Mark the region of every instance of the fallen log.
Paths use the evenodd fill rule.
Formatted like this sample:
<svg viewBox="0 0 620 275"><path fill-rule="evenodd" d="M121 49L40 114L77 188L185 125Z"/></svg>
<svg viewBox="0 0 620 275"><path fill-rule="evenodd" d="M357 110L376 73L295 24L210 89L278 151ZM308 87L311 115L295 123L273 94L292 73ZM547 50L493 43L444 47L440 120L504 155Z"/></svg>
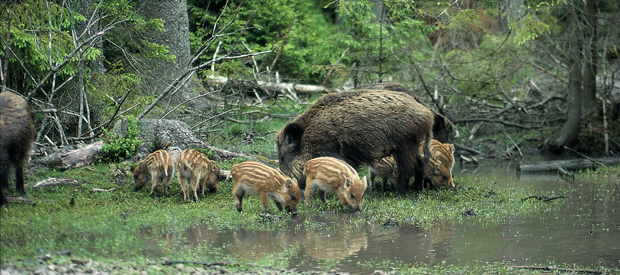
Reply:
<svg viewBox="0 0 620 275"><path fill-rule="evenodd" d="M61 166L60 170L66 170L88 165L93 163L96 159L102 152L103 141L98 141L84 147L67 152L67 154L61 158Z"/></svg>
<svg viewBox="0 0 620 275"><path fill-rule="evenodd" d="M566 160L552 161L532 163L526 163L518 164L516 170L518 173L529 172L555 172L562 168L569 170L575 170L592 168L596 168L600 166L600 165L590 160L586 159L579 159L577 160ZM620 157L607 157L605 158L596 159L596 161L608 166L615 165L620 163Z"/></svg>

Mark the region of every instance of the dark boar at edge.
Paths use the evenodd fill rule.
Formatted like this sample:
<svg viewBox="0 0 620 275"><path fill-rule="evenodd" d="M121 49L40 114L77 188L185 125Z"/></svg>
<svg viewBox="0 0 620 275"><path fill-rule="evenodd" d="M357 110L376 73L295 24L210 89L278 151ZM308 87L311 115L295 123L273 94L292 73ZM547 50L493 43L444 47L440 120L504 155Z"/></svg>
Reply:
<svg viewBox="0 0 620 275"><path fill-rule="evenodd" d="M346 92L326 95L320 99L304 113L296 118L279 131L275 137L281 169L284 173L296 179L300 183L304 184L303 167L308 160L323 156L335 157L346 161L355 167L389 155L393 155L399 167L399 181L408 183L410 178L415 175L415 188L421 191L423 178L423 167L428 164L428 158L419 156L418 151L423 141L430 145L434 120L432 111L418 102L412 97L404 93L392 91L351 90ZM409 188L409 184L400 184L400 192L403 196ZM430 152L428 146L424 150L429 157Z"/></svg>
<svg viewBox="0 0 620 275"><path fill-rule="evenodd" d="M25 194L23 175L23 168L26 161L35 136L34 126L32 123L30 109L26 101L20 96L11 92L5 91L0 94L0 126L1 130L0 137L0 205L5 205L7 201L3 188L8 188L8 179L12 165L15 169L15 176L16 188L20 194Z"/></svg>

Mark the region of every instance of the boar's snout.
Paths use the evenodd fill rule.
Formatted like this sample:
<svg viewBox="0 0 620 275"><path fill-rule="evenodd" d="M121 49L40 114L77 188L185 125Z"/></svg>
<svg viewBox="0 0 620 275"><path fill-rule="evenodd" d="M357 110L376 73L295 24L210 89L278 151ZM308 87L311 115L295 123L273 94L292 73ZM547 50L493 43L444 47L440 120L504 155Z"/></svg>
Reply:
<svg viewBox="0 0 620 275"><path fill-rule="evenodd" d="M289 205L287 206L286 207L286 211L291 213L291 215L296 216L297 214L297 207L294 205Z"/></svg>

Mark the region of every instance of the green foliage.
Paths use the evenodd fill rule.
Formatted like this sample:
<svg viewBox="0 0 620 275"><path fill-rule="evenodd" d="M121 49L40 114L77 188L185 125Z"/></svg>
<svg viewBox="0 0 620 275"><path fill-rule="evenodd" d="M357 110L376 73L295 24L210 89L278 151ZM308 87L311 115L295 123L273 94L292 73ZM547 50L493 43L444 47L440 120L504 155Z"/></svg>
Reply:
<svg viewBox="0 0 620 275"><path fill-rule="evenodd" d="M199 148L194 149L201 153L205 155L206 157L210 159L214 159L214 154L213 156L214 151L213 149Z"/></svg>
<svg viewBox="0 0 620 275"><path fill-rule="evenodd" d="M102 158L109 161L120 161L132 156L140 145L141 141L138 139L137 120L132 116L128 116L127 119L128 122L126 131L124 136L109 133L108 131L104 129L105 142L102 148L103 155Z"/></svg>
<svg viewBox="0 0 620 275"><path fill-rule="evenodd" d="M323 80L320 74L308 69L310 65L328 65L335 61L343 49L333 50L332 36L334 28L322 13L321 5L316 5L311 1L289 0L263 1L256 0L245 1L239 7L240 1L188 1L190 21L195 23L191 28L191 42L192 52L199 49L238 14L238 19L226 30L230 33L241 30L256 9L256 13L252 18L248 28L244 32L234 49L231 48L238 34L222 36L217 40L222 41L218 56L221 56L230 51L239 52L247 52L243 42L254 52L270 50L278 50L293 21L296 20L287 40L286 44L279 57L275 68L271 68L272 72L278 71L283 78L294 78L301 82L308 83L317 83ZM216 73L225 76L234 76L251 75L253 64L251 60L246 60L243 64L241 61L216 64ZM264 72L273 62L275 54L257 57L256 61L260 71ZM212 59L218 43L216 42L200 57L203 62ZM237 63L232 66L224 65L228 63ZM208 71L203 73L212 74Z"/></svg>
<svg viewBox="0 0 620 275"><path fill-rule="evenodd" d="M7 85L15 87L33 87L38 85L40 80L55 66L64 60L75 48L71 30L72 25L87 20L81 15L75 12L71 17L68 9L53 2L34 0L30 0L20 3L10 3L4 2L0 3L0 27L0 36L6 39L10 15L10 28L11 32L10 45L14 54L9 55L9 68L11 72ZM74 56L69 63L57 72L57 81L61 81L77 73L78 56ZM102 54L98 49L90 48L85 50L84 60L91 61L96 59ZM6 43L0 43L0 51L4 53L6 49ZM22 77L26 75L32 76L34 80L29 77Z"/></svg>

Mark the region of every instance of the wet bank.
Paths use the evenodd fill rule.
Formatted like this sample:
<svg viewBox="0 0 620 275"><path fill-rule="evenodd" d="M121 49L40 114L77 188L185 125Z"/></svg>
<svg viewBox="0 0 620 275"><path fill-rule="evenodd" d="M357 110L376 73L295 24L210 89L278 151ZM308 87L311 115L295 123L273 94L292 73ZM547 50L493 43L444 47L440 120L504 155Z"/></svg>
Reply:
<svg viewBox="0 0 620 275"><path fill-rule="evenodd" d="M476 268L482 268L488 262L500 267L518 265L570 265L619 268L617 241L620 237L618 217L620 173L617 169L609 173L587 173L577 176L574 181L563 180L555 174L524 174L517 176L514 163L503 161L483 161L480 166L455 164L455 181L460 184L457 190L432 190L398 199L395 192L384 193L374 190L368 193L362 214L357 215L340 208L334 195L330 199L335 212L320 206L309 210L302 205L298 216L292 218L279 212L270 203L269 214L261 214L259 198L249 197L244 204L244 213L236 213L230 194L232 186L229 182L221 183L221 192L202 197L198 203L185 203L176 195L178 185L172 185L171 196L148 197L148 192L132 192L129 183L115 192L102 193L88 192L92 187L109 188L108 170L97 167L74 171L84 187L59 187L49 190L30 190L29 196L44 199L55 199L58 203L12 204L2 209L2 259L13 259L69 251L77 257L115 259L150 259L159 264L167 260L210 262L228 262L279 269L318 270L369 274L376 270L399 272L427 266L435 273L445 267L465 267L453 274L469 273ZM542 201L535 198L520 200L533 195L550 197L565 196L551 201ZM76 199L74 206L62 200L72 197ZM92 178L101 178L102 183L92 182Z"/></svg>

